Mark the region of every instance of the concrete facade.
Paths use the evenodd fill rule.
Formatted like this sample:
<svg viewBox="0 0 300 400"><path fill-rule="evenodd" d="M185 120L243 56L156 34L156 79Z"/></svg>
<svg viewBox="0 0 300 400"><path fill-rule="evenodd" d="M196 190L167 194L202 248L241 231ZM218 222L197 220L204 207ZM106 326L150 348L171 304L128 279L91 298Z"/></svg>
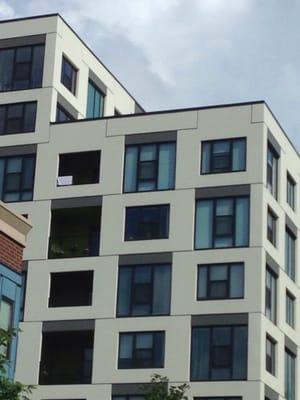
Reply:
<svg viewBox="0 0 300 400"><path fill-rule="evenodd" d="M285 247L286 225L297 235L300 225L298 201L300 164L298 154L265 103L261 102L146 113L82 42L59 15L52 15L38 18L1 22L0 27L0 49L38 42L45 42L45 50L42 88L0 92L0 105L20 102L37 101L35 132L0 136L0 157L28 154L36 154L33 198L29 201L11 202L11 206L16 212L27 214L33 225L24 255L28 265L25 308L18 348L16 379L28 384L38 385L32 396L32 400L111 399L116 384L136 384L136 392L119 394L139 394L139 385L149 381L152 373L167 375L172 383L190 382L189 398L236 398L246 400L281 399L292 400L300 398L299 375L299 362L296 356L296 397L285 397L285 347L296 355L300 346L299 317L300 277L296 267L295 281L286 274ZM237 324L232 316L247 315L247 376L245 380L207 381L191 381L191 333L198 317L208 316L211 326L218 326L224 315L230 325ZM118 292L118 273L123 257L139 255L139 260L160 259L164 253L171 253L171 294L169 315L118 318L116 312ZM92 321L94 330L91 383L87 384L39 384L43 334L48 330L76 330L75 325L83 319L88 326ZM241 189L249 191L250 207L249 246L199 250L195 248L195 225L196 201L201 199L233 196ZM124 193L125 145L176 141L175 187L170 190ZM51 228L55 210L77 208L96 203L101 205L99 256L49 258ZM197 300L197 265L244 262L244 296L238 299ZM118 368L119 332L165 331L164 368ZM168 239L124 241L126 207L168 204L170 208ZM51 273L93 270L93 288L91 304L87 306L49 307ZM246 138L246 169L239 172L201 174L203 141ZM100 151L100 170L98 182L90 184L57 186L61 154L95 151ZM89 76L105 93L103 118L85 120ZM277 285L276 324L265 315L266 264L276 269ZM278 194L276 199L268 190L267 164L268 142L278 152ZM75 96L61 82L61 68L63 55L77 68L77 82ZM276 341L274 376L266 371L266 335ZM292 329L286 322L286 290L295 298L295 325ZM267 222L268 206L276 215L276 247L267 238ZM294 211L287 202L287 172L294 179L296 199ZM57 101L78 121L55 122ZM116 108L122 115L114 116ZM296 259L299 245L296 240Z"/></svg>

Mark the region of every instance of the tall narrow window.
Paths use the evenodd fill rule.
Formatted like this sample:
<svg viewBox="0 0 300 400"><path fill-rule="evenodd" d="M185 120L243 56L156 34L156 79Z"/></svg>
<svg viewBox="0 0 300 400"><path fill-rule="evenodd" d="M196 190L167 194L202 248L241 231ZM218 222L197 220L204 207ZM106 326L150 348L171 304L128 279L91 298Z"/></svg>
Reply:
<svg viewBox="0 0 300 400"><path fill-rule="evenodd" d="M285 270L288 276L294 281L295 281L295 276L296 256L296 238L292 232L287 228L286 227L285 242Z"/></svg>
<svg viewBox="0 0 300 400"><path fill-rule="evenodd" d="M77 70L66 57L63 57L62 61L61 82L69 91L75 95L76 91L77 71Z"/></svg>
<svg viewBox="0 0 300 400"><path fill-rule="evenodd" d="M198 285L197 300L209 300L232 299L244 298L244 263L233 263L231 264L222 264L200 265L198 267Z"/></svg>
<svg viewBox="0 0 300 400"><path fill-rule="evenodd" d="M296 356L291 352L287 349L285 351L285 396L286 400L294 400L296 399L295 395L296 391L295 385L296 379L295 372Z"/></svg>
<svg viewBox="0 0 300 400"><path fill-rule="evenodd" d="M271 269L267 268L266 271L266 277L265 298L265 313L267 317L268 318L274 323L276 323L277 309L277 277Z"/></svg>
<svg viewBox="0 0 300 400"><path fill-rule="evenodd" d="M293 328L295 328L295 298L291 293L287 291L286 294L286 323Z"/></svg>
<svg viewBox="0 0 300 400"><path fill-rule="evenodd" d="M202 154L201 173L203 174L242 171L246 169L246 138L239 138L237 139L228 139L224 140L208 141L202 142Z"/></svg>
<svg viewBox="0 0 300 400"><path fill-rule="evenodd" d="M1 105L0 108L0 134L2 135L20 133L32 132L35 130L36 114L37 102L27 102L25 103L20 103Z"/></svg>
<svg viewBox="0 0 300 400"><path fill-rule="evenodd" d="M203 327L192 327L191 367L191 381L243 380L247 378L247 326L215 326L211 327L207 326Z"/></svg>
<svg viewBox="0 0 300 400"><path fill-rule="evenodd" d="M295 209L295 198L296 188L296 184L294 180L288 172L287 175L287 202L294 211Z"/></svg>
<svg viewBox="0 0 300 400"><path fill-rule="evenodd" d="M278 191L278 164L279 156L273 147L270 143L268 143L267 158L267 186L271 194L277 199Z"/></svg>
<svg viewBox="0 0 300 400"><path fill-rule="evenodd" d="M275 354L276 348L276 343L271 337L267 335L266 340L266 369L270 374L275 375L276 361L276 357L275 359L276 353Z"/></svg>
<svg viewBox="0 0 300 400"><path fill-rule="evenodd" d="M161 265L148 265L126 266L120 266L119 271L118 296L117 309L117 316L122 317L149 315L168 315L170 311L171 279L171 268L169 264L163 264Z"/></svg>
<svg viewBox="0 0 300 400"><path fill-rule="evenodd" d="M277 217L274 213L270 208L268 208L267 221L267 237L270 242L276 247L277 241L277 236L276 232L277 224Z"/></svg>
<svg viewBox="0 0 300 400"><path fill-rule="evenodd" d="M7 331L10 331L12 328L13 308L13 303L10 301L3 298L2 297L0 304L0 329ZM5 345L1 345L3 346L0 346L0 353L8 358L9 356L9 346Z"/></svg>
<svg viewBox="0 0 300 400"><path fill-rule="evenodd" d="M125 157L124 190L124 192L131 192L148 191L174 189L175 181L176 146L176 142L172 142L168 143L151 144L135 145L126 146Z"/></svg>
<svg viewBox="0 0 300 400"><path fill-rule="evenodd" d="M104 100L105 96L93 81L89 80L88 85L88 91L87 106L86 117L89 118L99 118L103 116L104 104Z"/></svg>
<svg viewBox="0 0 300 400"><path fill-rule="evenodd" d="M0 198L5 202L27 201L32 200L33 194L35 163L35 155L26 155L22 156L17 156L0 158Z"/></svg>
<svg viewBox="0 0 300 400"><path fill-rule="evenodd" d="M222 198L198 200L196 204L196 218L195 241L195 245L196 249L238 247L249 246L249 197L229 197L227 198Z"/></svg>
<svg viewBox="0 0 300 400"><path fill-rule="evenodd" d="M43 69L44 59L44 45L40 45L26 46L3 49L0 50L0 91L20 90L37 88L42 86Z"/></svg>

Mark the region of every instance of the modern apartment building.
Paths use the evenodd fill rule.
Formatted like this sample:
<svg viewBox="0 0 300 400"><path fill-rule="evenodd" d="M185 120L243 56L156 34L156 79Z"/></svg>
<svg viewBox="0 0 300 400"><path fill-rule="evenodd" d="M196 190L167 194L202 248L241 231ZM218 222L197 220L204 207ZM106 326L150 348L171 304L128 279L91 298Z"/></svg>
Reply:
<svg viewBox="0 0 300 400"><path fill-rule="evenodd" d="M299 313L300 283L297 234L300 226L299 189L300 160L297 152L264 101L155 112L146 112L103 65L59 15L44 16L1 22L0 30L0 197L18 213L27 214L33 225L24 254L27 270L25 305L17 354L16 379L36 386L32 400L143 400L142 386L155 373L167 376L173 384L190 383L189 400L300 400L299 373L300 320Z"/></svg>
<svg viewBox="0 0 300 400"><path fill-rule="evenodd" d="M23 311L22 307L24 295L24 275L22 275L23 267L23 252L26 242L26 237L32 226L25 217L15 213L11 210L0 200L0 329L7 331L17 330L19 327L19 322ZM8 360L6 371L7 376L11 379L13 379L16 363L17 341L17 335L12 335L11 340L8 346L4 345L0 346L1 355L5 355Z"/></svg>

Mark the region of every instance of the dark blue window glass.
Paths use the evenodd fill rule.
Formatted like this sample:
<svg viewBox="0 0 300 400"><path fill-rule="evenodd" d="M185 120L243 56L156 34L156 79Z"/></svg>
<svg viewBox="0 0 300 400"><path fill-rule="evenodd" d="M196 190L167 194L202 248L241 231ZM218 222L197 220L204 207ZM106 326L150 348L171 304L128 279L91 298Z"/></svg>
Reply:
<svg viewBox="0 0 300 400"><path fill-rule="evenodd" d="M195 249L217 248L236 247L249 246L249 197L235 197L233 198L222 198L198 200L196 204Z"/></svg>
<svg viewBox="0 0 300 400"><path fill-rule="evenodd" d="M285 396L286 400L295 400L296 396L296 356L288 350L286 348L285 353Z"/></svg>
<svg viewBox="0 0 300 400"><path fill-rule="evenodd" d="M89 118L99 118L103 116L104 102L104 95L96 85L90 80L89 79L88 88L87 108L86 117Z"/></svg>
<svg viewBox="0 0 300 400"><path fill-rule="evenodd" d="M202 155L201 170L202 174L217 173L231 172L238 171L242 171L246 169L246 138L239 138L237 139L232 139L209 141L202 142Z"/></svg>
<svg viewBox="0 0 300 400"><path fill-rule="evenodd" d="M56 116L56 122L62 122L74 120L74 117L62 106L58 103L57 105Z"/></svg>
<svg viewBox="0 0 300 400"><path fill-rule="evenodd" d="M20 90L27 89L37 88L42 86L44 55L44 45L36 45L32 46L26 46L0 50L0 91Z"/></svg>
<svg viewBox="0 0 300 400"><path fill-rule="evenodd" d="M119 353L118 368L121 369L148 368L163 368L164 364L165 333L160 331L155 332L136 332L120 333L119 340Z"/></svg>
<svg viewBox="0 0 300 400"><path fill-rule="evenodd" d="M247 378L247 326L215 326L211 327L193 327L192 332L191 373L191 380L197 381L224 380L243 380Z"/></svg>
<svg viewBox="0 0 300 400"><path fill-rule="evenodd" d="M75 95L76 92L77 70L64 56L62 60L61 82L69 91Z"/></svg>
<svg viewBox="0 0 300 400"><path fill-rule="evenodd" d="M168 315L170 311L171 272L171 267L167 264L161 265L147 265L125 266L120 266L119 272L117 315L120 317L131 316L154 315Z"/></svg>
<svg viewBox="0 0 300 400"><path fill-rule="evenodd" d="M37 102L27 102L25 103L20 103L1 105L0 108L0 135L19 133L31 132L35 130Z"/></svg>
<svg viewBox="0 0 300 400"><path fill-rule="evenodd" d="M126 147L125 158L124 191L127 192L148 191L173 189L175 185L176 144L173 142L171 143L150 144L136 145L131 145Z"/></svg>
<svg viewBox="0 0 300 400"><path fill-rule="evenodd" d="M125 233L125 241L139 240L143 240L158 239L168 238L169 234L169 205L155 205L151 206L127 207L126 210Z"/></svg>

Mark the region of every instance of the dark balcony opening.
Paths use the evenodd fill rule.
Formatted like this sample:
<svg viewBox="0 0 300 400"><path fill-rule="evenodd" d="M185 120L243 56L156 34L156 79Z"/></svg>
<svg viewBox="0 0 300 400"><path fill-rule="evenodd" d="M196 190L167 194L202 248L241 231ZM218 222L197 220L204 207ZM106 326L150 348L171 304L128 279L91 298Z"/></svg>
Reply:
<svg viewBox="0 0 300 400"><path fill-rule="evenodd" d="M51 281L49 303L49 307L63 307L86 306L90 306L92 303L93 279L93 271L80 271L72 272L67 272L51 273Z"/></svg>
<svg viewBox="0 0 300 400"><path fill-rule="evenodd" d="M83 152L63 154L59 155L59 170L57 182L57 186L81 185L99 183L100 161L100 151L90 151L88 152Z"/></svg>
<svg viewBox="0 0 300 400"><path fill-rule="evenodd" d="M58 209L52 210L51 230L50 233L48 258L64 258L99 256L100 229L101 207L86 207L63 209Z"/></svg>
<svg viewBox="0 0 300 400"><path fill-rule="evenodd" d="M93 331L70 331L66 332L43 332L41 361L40 364L39 385L45 385L76 384L90 384L92 375L93 347L94 335Z"/></svg>

